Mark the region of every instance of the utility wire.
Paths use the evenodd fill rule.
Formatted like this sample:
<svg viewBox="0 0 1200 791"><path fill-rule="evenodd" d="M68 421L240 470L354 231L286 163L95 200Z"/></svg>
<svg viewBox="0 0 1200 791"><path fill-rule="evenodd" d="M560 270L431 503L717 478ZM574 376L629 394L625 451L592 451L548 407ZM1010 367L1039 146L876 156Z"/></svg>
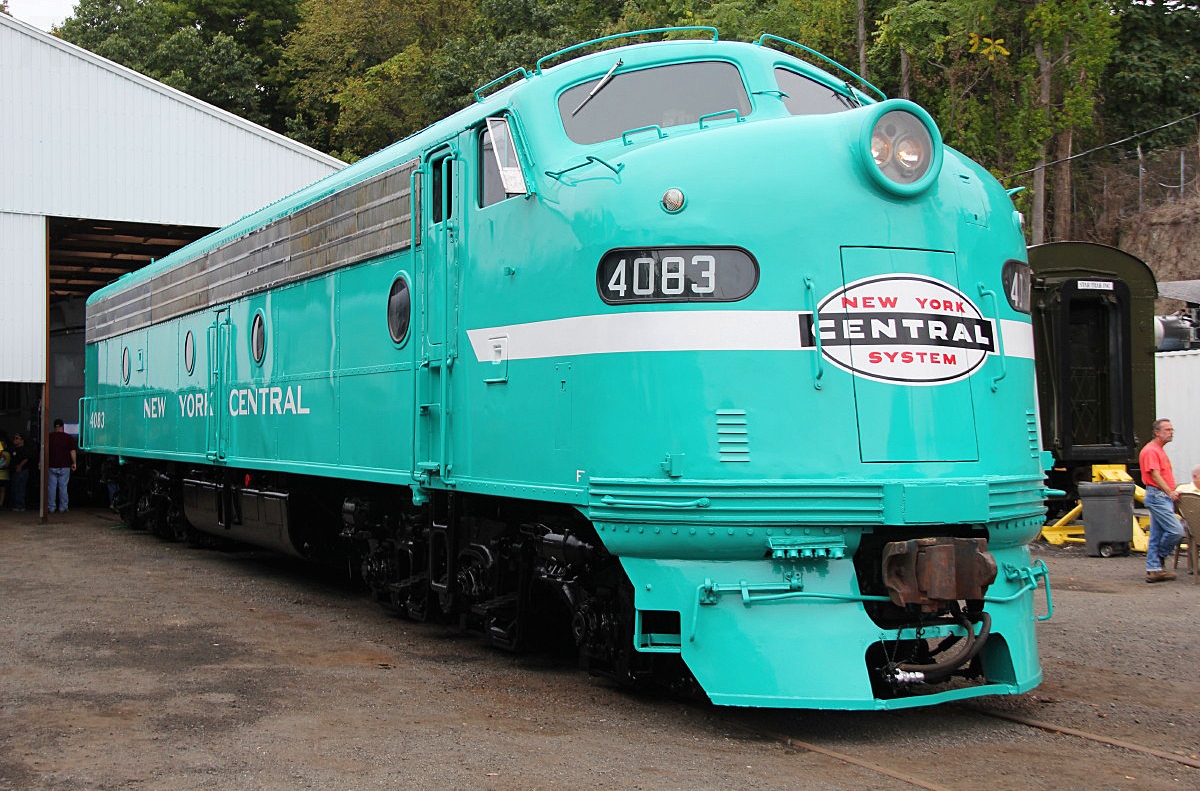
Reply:
<svg viewBox="0 0 1200 791"><path fill-rule="evenodd" d="M1151 129L1142 131L1117 141L1095 147L1089 150L1022 171L1001 177L1003 181L1031 173L1037 170L1050 167L1079 158L1104 149L1114 147L1146 135L1156 132L1174 125L1200 116L1200 112L1196 112Z"/></svg>

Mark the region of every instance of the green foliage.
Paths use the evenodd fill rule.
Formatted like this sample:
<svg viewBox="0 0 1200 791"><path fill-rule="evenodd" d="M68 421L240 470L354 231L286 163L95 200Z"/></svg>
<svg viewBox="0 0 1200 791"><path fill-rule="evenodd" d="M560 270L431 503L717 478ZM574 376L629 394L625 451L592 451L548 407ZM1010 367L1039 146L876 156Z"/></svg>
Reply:
<svg viewBox="0 0 1200 791"><path fill-rule="evenodd" d="M1137 2L1123 0L1118 4L1119 37L1117 46L1102 81L1105 106L1104 125L1108 139L1120 139L1200 112L1200 10L1194 5L1148 0ZM1143 147L1172 147L1194 140L1197 128L1195 121L1176 125L1139 139Z"/></svg>
<svg viewBox="0 0 1200 791"><path fill-rule="evenodd" d="M260 110L257 80L262 62L226 34L219 33L206 42L198 29L185 27L178 30L153 51L148 62L149 71L155 73L162 82L256 123L265 124L269 118Z"/></svg>
<svg viewBox="0 0 1200 791"><path fill-rule="evenodd" d="M474 89L521 64L529 68L541 56L610 31L623 6L618 0L587 0L583 2L522 0L310 0L302 5L303 21L288 38L285 62L293 78L292 95L299 112L289 123L290 134L351 161L409 134L471 102Z"/></svg>
<svg viewBox="0 0 1200 791"><path fill-rule="evenodd" d="M55 32L64 39L248 119L282 130L290 109L281 100L283 75L279 68L282 36L298 22L297 0L79 0L74 12Z"/></svg>
<svg viewBox="0 0 1200 791"><path fill-rule="evenodd" d="M877 61L886 60L888 53L903 47L913 59L914 99L932 109L948 142L1002 174L1027 169L1044 157L1053 136L1066 130L1085 131L1095 122L1099 78L1112 51L1115 27L1107 3L1096 0L1040 0L1030 3L1012 3L1001 0L909 0L884 11L873 54ZM1042 77L1050 79L1050 97L1047 103L1040 92ZM1046 63L1052 64L1047 75L1042 73Z"/></svg>
<svg viewBox="0 0 1200 791"><path fill-rule="evenodd" d="M472 90L517 66L531 67L539 57L588 39L640 29L695 25L717 26L723 39L754 40L765 31L807 45L852 68L858 63L855 0L81 0L59 32L64 38L253 120L259 120L302 141L352 160L405 136L471 102ZM1002 175L1028 170L1070 141L1076 150L1200 112L1200 13L1195 4L1150 0L866 0L870 80L892 96L900 93L902 51L911 98L931 110L948 142ZM1177 144L1195 135L1195 124L1181 124L1141 141L1148 146ZM1011 184L1030 184L1027 176Z"/></svg>
<svg viewBox="0 0 1200 791"><path fill-rule="evenodd" d="M302 5L303 22L288 36L284 62L292 81L290 95L299 111L288 126L291 132L308 129L308 142L350 160L360 158L460 107L462 65L447 62L439 55L447 43L462 39L479 26L476 4L470 0L309 0Z"/></svg>

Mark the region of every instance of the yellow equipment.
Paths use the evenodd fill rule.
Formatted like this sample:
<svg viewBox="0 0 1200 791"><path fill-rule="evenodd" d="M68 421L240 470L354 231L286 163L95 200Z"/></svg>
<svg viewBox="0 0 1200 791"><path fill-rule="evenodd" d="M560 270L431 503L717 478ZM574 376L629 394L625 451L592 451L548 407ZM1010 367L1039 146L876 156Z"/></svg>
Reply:
<svg viewBox="0 0 1200 791"><path fill-rule="evenodd" d="M1082 503L1077 503L1075 507L1056 522L1043 528L1041 537L1049 543L1056 545L1068 543L1084 543L1084 525L1073 522L1082 514ZM1092 482L1134 482L1124 465L1092 465ZM1148 545L1149 517L1135 514L1133 518L1133 534L1130 548L1136 552L1145 553ZM1134 492L1135 504L1144 504L1144 488L1135 485Z"/></svg>

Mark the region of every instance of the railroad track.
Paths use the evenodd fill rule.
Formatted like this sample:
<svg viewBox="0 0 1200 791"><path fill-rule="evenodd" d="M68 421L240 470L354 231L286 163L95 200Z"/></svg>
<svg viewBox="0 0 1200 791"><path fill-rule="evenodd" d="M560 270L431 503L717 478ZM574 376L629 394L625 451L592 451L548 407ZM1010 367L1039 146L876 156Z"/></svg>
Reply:
<svg viewBox="0 0 1200 791"><path fill-rule="evenodd" d="M883 775L927 791L959 791L961 790L932 782L927 779L883 765L878 762L791 736L772 728L762 727L744 721L725 720L735 729L794 749L824 756ZM986 717L999 719L1049 733L1068 736L1106 746L1130 751L1153 758L1176 763L1200 771L1200 759L1174 753L1065 726L1058 725L1015 714L993 711L978 706L959 704L956 708Z"/></svg>

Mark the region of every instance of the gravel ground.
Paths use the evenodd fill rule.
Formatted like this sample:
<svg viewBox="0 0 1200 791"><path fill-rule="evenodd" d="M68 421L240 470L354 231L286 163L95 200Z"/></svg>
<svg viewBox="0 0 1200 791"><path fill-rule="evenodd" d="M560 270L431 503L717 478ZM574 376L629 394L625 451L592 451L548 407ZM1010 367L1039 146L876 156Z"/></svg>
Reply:
<svg viewBox="0 0 1200 791"><path fill-rule="evenodd" d="M1052 572L1054 618L1038 626L1045 681L1030 694L916 711L851 713L728 710L627 693L549 657L511 657L447 629L395 620L349 587L302 564L262 552L205 552L126 530L107 512L84 510L39 523L35 514L0 512L0 791L102 789L470 789L477 791L556 789L909 789L913 784L823 754L764 738L746 729L766 729L949 789L1194 789L1200 787L1200 769L982 716L975 709L1012 713L1192 757L1200 753L1200 637L1192 620L1200 610L1200 588L1184 573L1178 581L1147 585L1143 557L1087 558L1081 546L1035 547Z"/></svg>

